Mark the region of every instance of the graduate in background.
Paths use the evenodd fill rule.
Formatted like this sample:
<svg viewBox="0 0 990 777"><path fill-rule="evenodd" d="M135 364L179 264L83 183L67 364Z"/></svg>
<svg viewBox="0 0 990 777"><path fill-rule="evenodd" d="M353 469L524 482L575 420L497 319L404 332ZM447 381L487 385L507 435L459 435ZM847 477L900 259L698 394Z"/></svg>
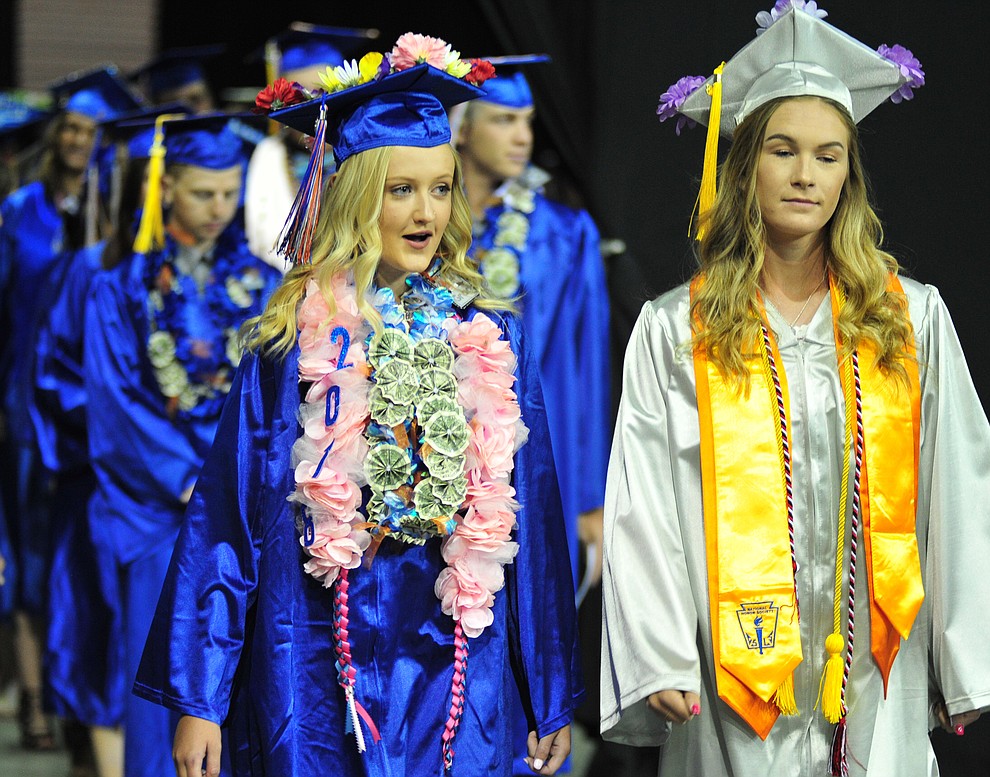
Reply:
<svg viewBox="0 0 990 777"><path fill-rule="evenodd" d="M479 95L484 66L464 61L441 40L409 33L386 55L369 53L354 68L339 68L340 82L331 94L272 113L273 118L330 140L339 166L316 216L323 152L318 146L289 230L296 261L262 318L252 321L251 350L239 370L214 446L189 507L139 673L136 692L183 714L174 742L179 777L217 774L222 724L228 729L233 770L236 775L510 775L512 764L510 700L520 695L533 732L532 771L552 775L569 751L569 722L581 697L577 667L573 588L538 374L508 303L493 298L467 255L471 221L444 108Z"/></svg>
<svg viewBox="0 0 990 777"><path fill-rule="evenodd" d="M311 138L298 130L272 122L274 132L257 144L248 164L245 199L245 221L249 244L253 252L284 273L290 266L277 251L277 243L310 160ZM321 26L294 21L287 29L267 41L263 51L255 52L253 59L264 58L267 84L271 87L282 78L286 88L298 83L308 93L324 87L321 76L343 63L344 59L364 53L371 41L377 38L378 30ZM328 177L334 170L333 154L328 148L324 158L324 176Z"/></svg>
<svg viewBox="0 0 990 777"><path fill-rule="evenodd" d="M163 51L156 57L130 73L128 77L139 84L153 105L180 103L188 107L188 111L194 114L205 114L217 111L216 98L205 69L205 62L221 55L227 48L222 44L175 48Z"/></svg>
<svg viewBox="0 0 990 777"><path fill-rule="evenodd" d="M29 749L53 749L57 745L42 708L43 669L40 655L44 646L49 574L54 546L52 508L75 510L80 505L53 498L53 483L40 458L31 418L33 400L32 369L37 322L44 312L39 305L39 292L46 279L71 252L95 241L106 221L99 202L94 151L98 144L98 122L141 105L138 99L115 74L115 69L108 67L71 75L50 87L59 109L47 130L39 178L15 191L0 205L0 380L5 420L4 459L16 465L5 469L2 488L17 571L14 581L16 649L21 686L20 728L22 745Z"/></svg>
<svg viewBox="0 0 990 777"><path fill-rule="evenodd" d="M644 306L629 346L606 498L602 728L605 736L634 744L663 744L661 776L770 774L926 777L939 773L927 732L938 724L959 734L990 705L988 555L990 429L945 305L935 289L903 276L894 257L882 249L882 226L869 202L855 123L889 98L900 104L925 82L919 61L899 44L874 50L823 21L824 9L795 0L758 14L758 37L707 78L684 77L662 95L659 115L709 123L698 220L699 269L692 280ZM716 185L718 135L733 139Z"/></svg>
<svg viewBox="0 0 990 777"><path fill-rule="evenodd" d="M536 106L524 70L549 61L543 54L493 58L500 75L486 83L484 97L458 108L455 119L457 148L463 159L465 187L474 219L473 253L488 284L499 298L518 300L527 334L539 364L560 486L573 574L585 565L583 590L593 587L596 597L601 573L601 532L606 470L612 419L609 360L609 303L598 230L589 213L548 199L542 191L550 176L531 163ZM582 641L583 663L596 668L600 651L598 640ZM518 774L527 770L520 756L515 767ZM526 752L522 740L516 750ZM521 741L527 733L520 728Z"/></svg>
<svg viewBox="0 0 990 777"><path fill-rule="evenodd" d="M66 257L45 280L38 299L43 311L37 330L33 374L35 400L30 409L41 460L56 482L55 502L65 506L55 513L56 525L45 658L48 685L56 714L79 721L89 726L97 772L102 777L118 777L123 771L122 723L125 699L130 690L125 683L123 624L115 565L98 555L106 551L106 542L93 543L88 504L96 482L90 466L86 424L87 395L83 372L83 348L86 302L93 279L100 270L111 269L131 254L138 215L145 198L144 184L154 128L133 126L138 117L153 118L169 109L153 108L127 114L99 125L114 163L101 172L101 188L116 205L109 237ZM104 187L104 176L112 181Z"/></svg>
<svg viewBox="0 0 990 777"><path fill-rule="evenodd" d="M89 516L101 563L110 564L103 578L120 580L117 606L122 615L127 686L133 681L152 615L183 513L209 447L240 356L238 329L245 319L260 312L281 276L248 251L241 226L234 221L242 184L244 165L241 140L227 127L228 116L175 117L158 117L145 205L131 256L93 280L86 310L83 351L89 447L98 485ZM168 774L173 726L167 711L128 694L124 717L124 771L130 777ZM163 144L167 162L163 176L158 168Z"/></svg>

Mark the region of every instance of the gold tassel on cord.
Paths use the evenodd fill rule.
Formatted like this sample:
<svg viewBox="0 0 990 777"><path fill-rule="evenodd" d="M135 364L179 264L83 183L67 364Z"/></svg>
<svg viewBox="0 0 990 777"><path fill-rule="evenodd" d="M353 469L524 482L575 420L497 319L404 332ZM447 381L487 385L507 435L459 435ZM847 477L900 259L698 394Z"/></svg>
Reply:
<svg viewBox="0 0 990 777"><path fill-rule="evenodd" d="M842 688L843 680L843 660L844 640L840 633L832 633L826 638L825 647L829 655L825 665L820 685L820 697L822 705L822 712L827 721L832 724L838 723L843 716Z"/></svg>
<svg viewBox="0 0 990 777"><path fill-rule="evenodd" d="M149 154L148 173L145 198L140 221L133 245L134 253L145 254L153 250L161 250L164 246L164 227L162 206L161 183L164 172L164 162L166 151L164 143L164 122L169 119L182 118L181 114L164 114L156 118L154 138Z"/></svg>
<svg viewBox="0 0 990 777"><path fill-rule="evenodd" d="M794 691L793 680L793 675L788 675L776 690L774 695L773 700L777 707L783 715L787 716L798 715L798 710Z"/></svg>
<svg viewBox="0 0 990 777"><path fill-rule="evenodd" d="M718 144L721 119L722 93L722 73L726 62L722 62L714 71L714 81L705 88L711 98L709 120L707 129L706 144L702 176L697 206L699 221L703 218L713 205L715 200L718 158ZM703 239L706 231L702 223L698 230L695 237L699 240Z"/></svg>

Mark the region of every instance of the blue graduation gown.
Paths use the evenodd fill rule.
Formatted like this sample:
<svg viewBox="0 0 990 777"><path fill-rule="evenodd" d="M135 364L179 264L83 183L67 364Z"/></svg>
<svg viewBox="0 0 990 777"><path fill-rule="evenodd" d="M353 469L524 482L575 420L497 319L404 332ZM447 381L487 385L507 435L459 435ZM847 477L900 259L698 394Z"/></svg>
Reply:
<svg viewBox="0 0 990 777"><path fill-rule="evenodd" d="M41 461L51 472L63 472L88 465L85 411L87 400L83 374L83 337L85 322L85 305L92 279L101 270L101 257L106 244L100 242L65 257L42 284L39 296L44 313L39 318L34 342L33 399L28 410Z"/></svg>
<svg viewBox="0 0 990 777"><path fill-rule="evenodd" d="M612 424L610 398L608 294L599 246L599 233L589 214L550 200L536 192L526 244L520 255L520 285L522 317L527 337L539 365L567 529L573 572L576 579L578 547L576 516L603 505ZM485 217L487 228L474 245L486 250L492 248L498 217L507 208L503 203L489 208Z"/></svg>
<svg viewBox="0 0 990 777"><path fill-rule="evenodd" d="M50 698L57 714L93 725L113 726L121 722L127 690L123 666L122 615L115 595L116 581L107 578L112 567L99 564L88 521L88 504L95 486L95 477L89 464L85 420L87 396L83 379L83 339L86 299L92 279L100 269L104 243L98 243L66 257L54 268L42 286L39 299L42 310L35 339L34 394L29 410L42 463L55 474L52 517L53 564L49 582L48 627L46 638L45 661Z"/></svg>
<svg viewBox="0 0 990 777"><path fill-rule="evenodd" d="M137 253L118 266L94 277L85 310L84 366L89 450L98 485L90 506L91 530L111 600L116 600L122 619L125 682L128 688L136 674L137 666L185 507L180 496L195 482L215 434L219 413L186 419L169 417L147 353L149 324L147 274L149 257ZM171 740L173 724L167 711L128 694L125 703L125 774L129 777L158 776L171 773ZM198 296L190 278L180 277L186 285L183 313L187 328L206 340L215 335L219 326L204 297ZM255 263L266 284L261 300L266 300L282 276L259 260ZM242 238L233 228L218 242L217 250L247 251ZM244 318L261 311L260 307L245 311Z"/></svg>
<svg viewBox="0 0 990 777"><path fill-rule="evenodd" d="M40 313L39 292L46 277L59 260L63 237L63 220L40 182L33 182L11 193L0 206L0 372L0 396L7 425L7 439L1 444L6 465L0 479L0 485L7 514L12 559L16 562L6 580L16 608L38 615L44 615L47 599L47 577L51 565L52 549L50 541L51 523L48 477L39 464L30 417L31 392L31 369L37 320Z"/></svg>
<svg viewBox="0 0 990 777"><path fill-rule="evenodd" d="M33 347L33 335L38 309L39 291L62 249L63 221L54 204L46 195L41 182L33 182L11 193L0 206L0 324L0 374L2 378L4 408L7 413L10 430L18 444L31 444L32 434L26 411L30 386L27 371Z"/></svg>
<svg viewBox="0 0 990 777"><path fill-rule="evenodd" d="M300 402L297 348L279 363L249 355L242 364L177 544L138 675L135 693L182 712L229 726L235 775L442 775L441 735L449 708L453 665L453 620L442 613L433 586L443 565L437 538L420 547L385 540L370 566L350 570L349 627L358 698L376 722L383 739L360 756L352 736L345 734L345 701L336 679L332 628L333 592L305 573L293 506L285 500L295 487L289 453L300 432L296 418ZM568 723L581 697L572 586L560 508L538 375L522 344L517 321L505 320L519 362L517 391L530 436L515 458L514 485L523 507L518 516L519 555L506 568L506 586L495 595L494 623L469 644L466 707L454 744L453 775L507 775L511 773L511 699L521 692L530 727L545 735Z"/></svg>

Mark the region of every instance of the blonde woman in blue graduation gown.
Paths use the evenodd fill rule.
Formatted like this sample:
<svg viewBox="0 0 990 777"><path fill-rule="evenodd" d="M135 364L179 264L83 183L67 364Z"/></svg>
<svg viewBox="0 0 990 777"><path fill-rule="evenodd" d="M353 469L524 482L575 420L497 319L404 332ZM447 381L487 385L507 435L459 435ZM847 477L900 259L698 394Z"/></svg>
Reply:
<svg viewBox="0 0 990 777"><path fill-rule="evenodd" d="M286 233L288 252L298 262L251 333L252 349L237 374L214 446L191 501L138 675L136 693L182 713L174 744L179 777L218 773L222 726L226 731L234 774L509 775L512 758L510 699L520 696L533 742L530 755L535 773L553 774L569 752L569 722L582 694L576 660L573 588L539 379L514 314L490 295L466 255L471 223L444 108L481 93L467 81L479 70L437 39L407 34L386 57L374 53L328 77L329 94L273 113L274 118L330 141L338 166L310 235L320 164L312 165ZM278 82L258 99L277 106L300 99L290 84Z"/></svg>

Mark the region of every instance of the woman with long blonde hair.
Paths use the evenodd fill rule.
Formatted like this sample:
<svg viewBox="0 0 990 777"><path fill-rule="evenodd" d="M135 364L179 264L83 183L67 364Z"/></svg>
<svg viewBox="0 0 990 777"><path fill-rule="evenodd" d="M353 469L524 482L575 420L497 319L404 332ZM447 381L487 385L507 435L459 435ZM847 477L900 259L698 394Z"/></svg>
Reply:
<svg viewBox="0 0 990 777"><path fill-rule="evenodd" d="M645 305L626 354L623 389L606 495L602 730L607 738L635 745L664 744L661 775L796 774L930 775L938 772L927 736L930 718L960 735L990 702L990 671L985 660L988 582L975 570L990 551L982 528L990 487L984 464L990 449L990 430L938 291L900 275L869 202L855 123L892 94L904 99L924 80L916 58L900 46L872 50L825 23L816 4L792 1L759 16L761 36L706 78L683 78L661 97L660 117L682 116L710 124L698 226L699 269L690 282ZM718 133L733 139L715 189Z"/></svg>
<svg viewBox="0 0 990 777"><path fill-rule="evenodd" d="M189 507L135 687L137 694L180 712L173 753L179 777L219 773L222 723L234 774L511 774L511 722L503 712L512 693L520 695L530 723L533 772L554 774L569 752L569 722L581 694L575 663L575 612L561 510L538 379L512 309L492 298L469 257L470 218L445 109L477 95L488 63L463 62L441 40L408 34L387 55L373 54L325 73L326 94L301 103L294 87L278 80L258 101L287 105L272 117L315 136L316 150L279 247L296 262L261 316L248 322L247 347L216 441ZM338 169L319 199L323 137L333 148Z"/></svg>

